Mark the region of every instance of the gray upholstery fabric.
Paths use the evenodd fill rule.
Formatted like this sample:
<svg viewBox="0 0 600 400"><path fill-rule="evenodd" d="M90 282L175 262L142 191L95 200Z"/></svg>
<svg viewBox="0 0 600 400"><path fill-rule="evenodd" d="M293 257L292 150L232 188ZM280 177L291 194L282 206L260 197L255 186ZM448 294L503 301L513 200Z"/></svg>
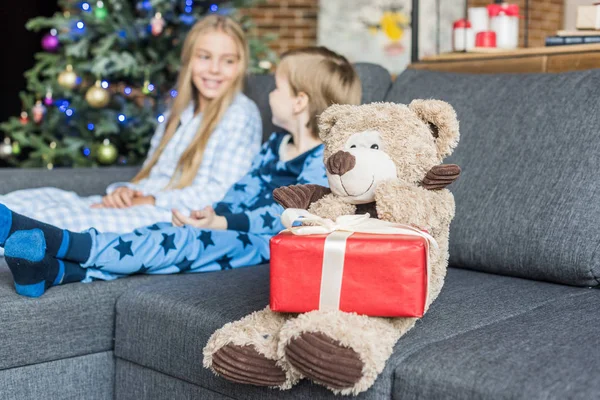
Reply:
<svg viewBox="0 0 600 400"><path fill-rule="evenodd" d="M451 227L451 264L460 267L582 286L597 286L600 282L600 186L595 172L600 163L600 141L598 137L600 118L596 99L600 98L600 70L554 74L522 74L472 75L408 70L397 79L386 99L406 104L415 98L436 98L448 101L456 108L461 125L461 141L454 155L447 160L463 167L462 177L450 187L455 195L457 207L456 217Z"/></svg>
<svg viewBox="0 0 600 400"><path fill-rule="evenodd" d="M281 131L281 128L276 127L272 122L272 115L269 104L269 94L275 87L275 81L273 76L264 74L265 75L250 75L247 77L244 91L246 95L256 103L260 111L263 125L263 141L265 141L269 138L270 134L276 131Z"/></svg>
<svg viewBox="0 0 600 400"><path fill-rule="evenodd" d="M356 63L354 66L360 78L362 86L362 96L361 103L366 104L374 102L379 102L383 101L392 84L391 75L386 69L379 65L368 63Z"/></svg>
<svg viewBox="0 0 600 400"><path fill-rule="evenodd" d="M529 311L429 345L404 360L395 372L394 398L403 400L418 399L537 399L591 399L600 396L600 335L600 320L596 317L600 308L600 289L582 289L571 295L554 299Z"/></svg>
<svg viewBox="0 0 600 400"><path fill-rule="evenodd" d="M176 276L137 287L120 297L117 303L117 316L115 356L233 398L254 398L271 394L275 398L289 399L334 398L330 393L315 385L305 382L293 390L281 393L264 389L231 384L201 367L202 349L212 332L227 322L235 320L268 304L268 267L263 266L201 275ZM372 389L357 398L364 399L389 398L393 389L394 371L409 357L424 350L431 344L469 332L527 312L554 300L589 292L584 289L451 268L441 295L418 325L401 340L384 371Z"/></svg>
<svg viewBox="0 0 600 400"><path fill-rule="evenodd" d="M70 399L75 400L113 400L114 374L114 362L111 351L95 354L17 368L0 371L0 400L31 400L35 399L62 400Z"/></svg>
<svg viewBox="0 0 600 400"><path fill-rule="evenodd" d="M52 288L43 296L38 299L33 299L20 296L15 293L11 273L7 268L1 267L0 275L0 370L105 351L112 350L113 346L114 320L116 298L122 293L146 281L150 281L153 277L134 277L111 282L98 282L87 284L75 283Z"/></svg>
<svg viewBox="0 0 600 400"><path fill-rule="evenodd" d="M155 371L121 359L116 359L116 369L115 400L130 400L134 399L147 400L226 400L232 398L187 382Z"/></svg>
<svg viewBox="0 0 600 400"><path fill-rule="evenodd" d="M0 169L0 195L9 193L13 191L30 188L45 187L58 187L64 190L74 191L83 196L104 194L107 186L111 183L118 181L128 181L135 176L139 168L137 167L110 167L108 168L79 168L75 169L67 168L58 168L53 170L41 169L20 169L14 168Z"/></svg>

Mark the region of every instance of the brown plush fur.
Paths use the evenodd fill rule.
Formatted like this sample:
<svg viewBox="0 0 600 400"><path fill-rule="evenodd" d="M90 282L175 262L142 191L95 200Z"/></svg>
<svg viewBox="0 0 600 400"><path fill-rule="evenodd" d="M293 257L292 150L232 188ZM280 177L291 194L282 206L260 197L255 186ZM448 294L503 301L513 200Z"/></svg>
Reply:
<svg viewBox="0 0 600 400"><path fill-rule="evenodd" d="M436 240L439 247L430 246L431 273L427 309L439 294L445 278L448 259L449 226L454 214L454 198L447 189L430 191L419 186L428 171L453 151L459 140L458 122L453 108L445 102L434 100L415 100L408 106L390 103L377 103L361 106L337 105L329 108L320 116L319 127L325 146L324 160L345 148L351 135L366 131L377 131L382 139L383 151L393 160L398 178L377 183L374 198L379 219L408 224L427 230ZM277 362L286 372L288 380L281 388L290 388L302 375L286 356L286 345L304 333L319 332L357 353L363 363L362 378L352 386L341 389L329 387L335 393L355 395L370 388L384 367L399 338L415 325L416 318L376 318L341 312L315 311L295 316L273 313L268 308L233 324L228 324L213 334L205 350L204 366L211 368L211 355L227 343L254 346L259 353ZM341 201L335 194L328 194L310 206L309 211L320 216L332 219L356 212L356 205ZM263 332L268 332L270 340L261 339Z"/></svg>

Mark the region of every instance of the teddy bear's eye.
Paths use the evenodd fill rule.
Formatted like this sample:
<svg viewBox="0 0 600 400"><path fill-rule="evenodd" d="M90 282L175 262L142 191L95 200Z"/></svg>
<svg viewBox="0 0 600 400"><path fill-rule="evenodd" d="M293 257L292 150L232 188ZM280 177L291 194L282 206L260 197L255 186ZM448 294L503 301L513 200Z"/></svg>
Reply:
<svg viewBox="0 0 600 400"><path fill-rule="evenodd" d="M354 145L351 145L350 148L355 148L358 146Z"/></svg>
<svg viewBox="0 0 600 400"><path fill-rule="evenodd" d="M378 150L379 148L380 147L376 144L372 144L374 145L371 145L371 149L373 149Z"/></svg>

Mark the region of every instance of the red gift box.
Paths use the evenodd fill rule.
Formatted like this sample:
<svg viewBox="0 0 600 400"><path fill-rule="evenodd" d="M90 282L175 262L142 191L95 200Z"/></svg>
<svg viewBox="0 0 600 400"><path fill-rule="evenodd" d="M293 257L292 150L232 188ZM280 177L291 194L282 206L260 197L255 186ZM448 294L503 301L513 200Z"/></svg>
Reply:
<svg viewBox="0 0 600 400"><path fill-rule="evenodd" d="M273 311L298 313L321 309L334 309L372 316L393 317L422 317L427 297L428 283L428 240L416 235L356 233L342 232L342 236L349 236L341 246L341 254L335 255L335 248L328 247L327 256L325 252L325 242L341 232L333 232L329 234L298 235L285 231L271 238L270 291L270 306Z"/></svg>

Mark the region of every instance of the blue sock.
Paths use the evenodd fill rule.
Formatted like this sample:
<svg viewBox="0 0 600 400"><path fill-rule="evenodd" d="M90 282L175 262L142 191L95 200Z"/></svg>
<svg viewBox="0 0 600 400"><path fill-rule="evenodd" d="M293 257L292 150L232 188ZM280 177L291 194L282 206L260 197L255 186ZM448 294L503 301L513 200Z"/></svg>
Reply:
<svg viewBox="0 0 600 400"><path fill-rule="evenodd" d="M76 233L61 229L56 227L13 212L5 206L0 203L0 246L5 246L5 242L15 233L19 231L34 230L42 231L45 242L45 251L52 256L78 263L85 263L89 257L92 242L91 237L88 233Z"/></svg>
<svg viewBox="0 0 600 400"><path fill-rule="evenodd" d="M59 260L45 252L44 233L40 230L31 230L29 231L17 231L6 240L5 249L5 259L12 273L16 292L21 295L29 297L39 297L50 287L65 283L82 281L85 277L85 269L79 265L68 261Z"/></svg>

